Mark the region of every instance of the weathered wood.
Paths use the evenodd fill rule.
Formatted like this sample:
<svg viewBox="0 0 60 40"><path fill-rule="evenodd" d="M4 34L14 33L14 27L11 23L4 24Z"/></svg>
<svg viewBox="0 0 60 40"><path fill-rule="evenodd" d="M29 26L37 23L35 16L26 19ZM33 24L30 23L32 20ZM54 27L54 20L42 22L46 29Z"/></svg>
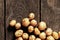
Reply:
<svg viewBox="0 0 60 40"><path fill-rule="evenodd" d="M0 40L4 40L4 0L0 0Z"/></svg>
<svg viewBox="0 0 60 40"><path fill-rule="evenodd" d="M16 22L21 22L21 19L25 18L23 17L28 17L28 15L30 12L34 12L36 16L35 18L38 22L39 20L38 16L39 18L39 0L6 0L6 12L7 10L6 17L6 40L14 40L14 34L15 30L14 32L15 29L10 28L9 25L9 21L13 19L16 19L18 21Z"/></svg>
<svg viewBox="0 0 60 40"><path fill-rule="evenodd" d="M47 25L47 27L49 27L53 29L53 30L58 32L59 30L60 32L60 0L41 0L41 19L42 21L46 21Z"/></svg>

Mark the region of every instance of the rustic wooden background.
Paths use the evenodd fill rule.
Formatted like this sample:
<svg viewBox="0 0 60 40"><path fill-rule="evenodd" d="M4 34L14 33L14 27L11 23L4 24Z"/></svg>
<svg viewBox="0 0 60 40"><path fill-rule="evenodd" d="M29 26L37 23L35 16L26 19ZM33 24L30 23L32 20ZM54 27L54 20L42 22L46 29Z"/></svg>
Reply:
<svg viewBox="0 0 60 40"><path fill-rule="evenodd" d="M13 19L16 19L18 21L16 22L21 22L21 18L22 20L25 16L26 18L30 12L34 12L36 16L36 18L35 18L38 22L41 21L45 21L47 23L47 27L49 27L53 29L53 30L58 32L60 29L60 0L5 0L5 1L4 3L4 0L0 0L0 40L15 40L13 39L14 37L14 29L9 28L9 21ZM5 3L6 1L6 9L5 9L4 5L5 7ZM4 25L5 24L7 25Z"/></svg>

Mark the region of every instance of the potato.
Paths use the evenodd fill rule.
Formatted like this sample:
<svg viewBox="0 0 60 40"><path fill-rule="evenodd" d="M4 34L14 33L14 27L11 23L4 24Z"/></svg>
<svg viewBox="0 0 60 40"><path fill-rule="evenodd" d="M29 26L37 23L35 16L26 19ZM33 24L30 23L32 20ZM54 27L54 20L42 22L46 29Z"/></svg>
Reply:
<svg viewBox="0 0 60 40"><path fill-rule="evenodd" d="M48 36L46 40L55 40L52 36Z"/></svg>
<svg viewBox="0 0 60 40"><path fill-rule="evenodd" d="M52 35L55 39L59 39L59 37L58 33L54 31Z"/></svg>
<svg viewBox="0 0 60 40"><path fill-rule="evenodd" d="M25 27L29 27L27 26L31 23L30 22L28 18L24 18L22 21L22 25Z"/></svg>
<svg viewBox="0 0 60 40"><path fill-rule="evenodd" d="M37 35L41 34L40 33L39 29L36 27L34 30L34 34Z"/></svg>
<svg viewBox="0 0 60 40"><path fill-rule="evenodd" d="M29 18L30 20L35 18L35 14L34 13L30 13L29 16Z"/></svg>
<svg viewBox="0 0 60 40"><path fill-rule="evenodd" d="M17 40L23 40L23 38L22 37L18 37Z"/></svg>
<svg viewBox="0 0 60 40"><path fill-rule="evenodd" d="M16 22L16 20L11 20L10 22L10 26L13 26L11 27L15 26Z"/></svg>
<svg viewBox="0 0 60 40"><path fill-rule="evenodd" d="M33 26L29 26L28 29L29 34L30 33L33 32L34 28Z"/></svg>
<svg viewBox="0 0 60 40"><path fill-rule="evenodd" d="M45 30L47 27L45 22L41 21L38 25L40 26L38 26L39 30Z"/></svg>
<svg viewBox="0 0 60 40"><path fill-rule="evenodd" d="M47 28L46 33L46 35L50 36L51 34L52 36L52 29L51 28Z"/></svg>
<svg viewBox="0 0 60 40"><path fill-rule="evenodd" d="M43 33L40 33L39 37L43 40L47 37L46 36L45 32L41 32Z"/></svg>
<svg viewBox="0 0 60 40"><path fill-rule="evenodd" d="M16 23L15 28L18 29L21 27L21 23Z"/></svg>
<svg viewBox="0 0 60 40"><path fill-rule="evenodd" d="M28 37L29 37L27 33L23 33L23 36L22 34L23 39L28 39Z"/></svg>
<svg viewBox="0 0 60 40"><path fill-rule="evenodd" d="M37 25L37 21L33 19L33 21L32 19L30 23L32 26L36 26Z"/></svg>
<svg viewBox="0 0 60 40"><path fill-rule="evenodd" d="M22 36L23 32L23 30L17 30L15 33L15 37L19 37Z"/></svg>
<svg viewBox="0 0 60 40"><path fill-rule="evenodd" d="M35 36L34 35L30 35L29 40L35 40Z"/></svg>
<svg viewBox="0 0 60 40"><path fill-rule="evenodd" d="M40 38L36 38L36 40L42 40Z"/></svg>

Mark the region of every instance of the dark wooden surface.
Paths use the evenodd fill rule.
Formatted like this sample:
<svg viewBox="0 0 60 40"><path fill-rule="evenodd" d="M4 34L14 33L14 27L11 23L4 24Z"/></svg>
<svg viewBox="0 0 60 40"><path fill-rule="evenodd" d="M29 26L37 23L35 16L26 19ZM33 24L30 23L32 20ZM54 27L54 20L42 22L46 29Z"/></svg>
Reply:
<svg viewBox="0 0 60 40"><path fill-rule="evenodd" d="M53 30L58 32L59 30L60 32L60 0L41 0L41 19L42 21L46 21L47 22L47 26L53 29Z"/></svg>
<svg viewBox="0 0 60 40"><path fill-rule="evenodd" d="M0 0L0 40L4 40L4 0Z"/></svg>
<svg viewBox="0 0 60 40"><path fill-rule="evenodd" d="M21 22L21 21L24 17L28 17L28 14L31 12L35 13L36 17L35 18L38 22L39 20L39 0L6 0L6 12L7 10L6 17L6 40L14 40L14 31L15 33L14 29L10 28L9 25L9 21L13 19L16 19L18 21L16 22Z"/></svg>
<svg viewBox="0 0 60 40"><path fill-rule="evenodd" d="M0 40L5 40L6 37L6 40L14 40L15 37L14 36L15 29L14 28L12 29L12 28L10 28L9 23L10 20L15 19L17 20L17 22L21 22L21 21L24 17L28 17L28 15L30 12L34 12L36 16L36 18L35 18L39 22L41 20L41 21L45 21L47 23L47 27L49 27L52 28L54 31L57 31L57 32L60 31L60 0L41 0L41 10L40 10L40 0L6 0L6 29L4 25L4 0L0 0ZM41 12L41 16L40 16L40 12ZM42 18L40 19L40 17ZM5 29L7 30L5 31ZM7 33L5 34L5 32ZM5 36L6 35L6 36ZM60 40L60 39L59 40Z"/></svg>

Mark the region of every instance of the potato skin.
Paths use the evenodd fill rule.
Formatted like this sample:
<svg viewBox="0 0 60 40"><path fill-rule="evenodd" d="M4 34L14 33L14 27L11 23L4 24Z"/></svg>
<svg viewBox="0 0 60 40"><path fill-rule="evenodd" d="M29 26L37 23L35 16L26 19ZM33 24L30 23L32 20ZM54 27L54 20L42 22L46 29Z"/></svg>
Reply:
<svg viewBox="0 0 60 40"><path fill-rule="evenodd" d="M16 23L15 28L17 29L21 28L21 23Z"/></svg>
<svg viewBox="0 0 60 40"><path fill-rule="evenodd" d="M44 40L46 37L46 36L45 32L41 32L43 33L40 33L39 37Z"/></svg>
<svg viewBox="0 0 60 40"><path fill-rule="evenodd" d="M54 31L52 35L55 39L59 39L59 37L58 33Z"/></svg>
<svg viewBox="0 0 60 40"><path fill-rule="evenodd" d="M39 30L45 30L47 27L45 22L41 21L38 25Z"/></svg>
<svg viewBox="0 0 60 40"><path fill-rule="evenodd" d="M35 40L35 36L34 35L30 35L29 40Z"/></svg>
<svg viewBox="0 0 60 40"><path fill-rule="evenodd" d="M15 27L16 21L17 20L11 20L9 24L9 25L13 27L14 25Z"/></svg>
<svg viewBox="0 0 60 40"><path fill-rule="evenodd" d="M29 37L27 33L23 33L23 36L22 34L23 39L28 39L28 37Z"/></svg>
<svg viewBox="0 0 60 40"><path fill-rule="evenodd" d="M24 27L28 27L28 26L30 23L29 18L25 18L22 20L22 24Z"/></svg>
<svg viewBox="0 0 60 40"><path fill-rule="evenodd" d="M29 34L30 33L34 31L34 27L33 26L29 26L28 29Z"/></svg>
<svg viewBox="0 0 60 40"><path fill-rule="evenodd" d="M52 35L52 31L53 32L51 28L47 28L46 32L45 30L46 34L47 35L49 36Z"/></svg>
<svg viewBox="0 0 60 40"><path fill-rule="evenodd" d="M23 30L17 30L15 33L15 37L21 37L23 33Z"/></svg>
<svg viewBox="0 0 60 40"><path fill-rule="evenodd" d="M23 38L21 37L19 37L15 40L23 40Z"/></svg>
<svg viewBox="0 0 60 40"><path fill-rule="evenodd" d="M33 21L32 19L30 23L32 26L36 26L37 25L37 21L33 19Z"/></svg>
<svg viewBox="0 0 60 40"><path fill-rule="evenodd" d="M52 36L48 36L47 39L48 40L55 40Z"/></svg>
<svg viewBox="0 0 60 40"><path fill-rule="evenodd" d="M34 30L34 34L37 35L41 34L40 33L39 29L36 27Z"/></svg>
<svg viewBox="0 0 60 40"><path fill-rule="evenodd" d="M36 38L36 40L42 40L40 38Z"/></svg>
<svg viewBox="0 0 60 40"><path fill-rule="evenodd" d="M30 21L31 20L35 18L35 14L34 13L30 13L29 16Z"/></svg>

